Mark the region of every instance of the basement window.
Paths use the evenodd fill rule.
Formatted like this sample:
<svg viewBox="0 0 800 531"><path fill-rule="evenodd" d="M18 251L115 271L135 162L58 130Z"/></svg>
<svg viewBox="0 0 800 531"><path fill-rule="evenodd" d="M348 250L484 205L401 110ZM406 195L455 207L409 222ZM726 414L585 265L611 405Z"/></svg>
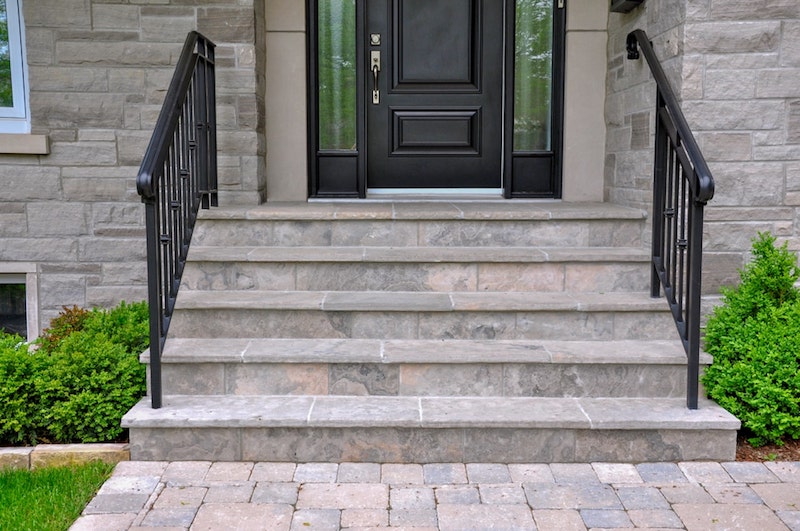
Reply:
<svg viewBox="0 0 800 531"><path fill-rule="evenodd" d="M0 331L20 335L28 341L35 339L38 335L38 284L34 266L34 271L8 272L3 272L8 264L0 264Z"/></svg>

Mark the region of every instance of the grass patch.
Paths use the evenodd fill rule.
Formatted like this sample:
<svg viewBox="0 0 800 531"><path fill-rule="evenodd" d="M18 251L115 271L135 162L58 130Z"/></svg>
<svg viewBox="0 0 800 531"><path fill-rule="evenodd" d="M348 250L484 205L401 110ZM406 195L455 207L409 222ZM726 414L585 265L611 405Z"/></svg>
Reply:
<svg viewBox="0 0 800 531"><path fill-rule="evenodd" d="M68 467L51 467L32 470L10 470L0 471L0 527L5 531L66 531L78 517L83 509L111 473L115 465L96 461L90 463Z"/></svg>

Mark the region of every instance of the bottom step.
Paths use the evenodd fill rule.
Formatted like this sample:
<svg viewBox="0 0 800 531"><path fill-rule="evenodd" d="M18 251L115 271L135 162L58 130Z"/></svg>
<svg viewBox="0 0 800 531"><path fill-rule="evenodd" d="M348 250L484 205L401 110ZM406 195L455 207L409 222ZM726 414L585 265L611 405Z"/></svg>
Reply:
<svg viewBox="0 0 800 531"><path fill-rule="evenodd" d="M360 396L166 396L162 409L152 410L146 397L122 418L123 427L129 428L132 460L175 460L416 463L445 462L634 462L692 460L734 460L739 421L711 401L702 402L699 410L688 410L683 399L618 398L392 397Z"/></svg>

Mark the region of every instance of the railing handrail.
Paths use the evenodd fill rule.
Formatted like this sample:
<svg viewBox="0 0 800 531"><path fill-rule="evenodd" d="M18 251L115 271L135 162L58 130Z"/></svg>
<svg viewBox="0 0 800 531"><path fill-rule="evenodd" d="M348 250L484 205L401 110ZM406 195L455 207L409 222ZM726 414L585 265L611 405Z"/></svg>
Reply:
<svg viewBox="0 0 800 531"><path fill-rule="evenodd" d="M216 110L214 59L214 44L198 32L190 31L186 38L153 132L137 175L137 190L144 204L147 244L148 294L150 329L150 387L152 408L160 408L162 403L161 356L169 327L198 210L201 205L205 208L217 205Z"/></svg>
<svg viewBox="0 0 800 531"><path fill-rule="evenodd" d="M651 279L651 297L659 297L663 291L687 356L687 407L697 410L699 397L700 351L701 336L700 327L702 282L703 225L704 207L714 194L714 181L707 164L693 136L673 90L645 32L637 29L627 35L628 59L638 59L640 46L656 83L655 136L653 179Z"/></svg>
<svg viewBox="0 0 800 531"><path fill-rule="evenodd" d="M705 160L682 111L679 102L647 35L644 30L638 29L629 33L627 37L627 45L628 59L639 59L638 44L649 67L665 105L677 129L677 135L692 163L696 174L696 180L690 183L694 200L702 203L706 203L713 198L715 187L713 178Z"/></svg>

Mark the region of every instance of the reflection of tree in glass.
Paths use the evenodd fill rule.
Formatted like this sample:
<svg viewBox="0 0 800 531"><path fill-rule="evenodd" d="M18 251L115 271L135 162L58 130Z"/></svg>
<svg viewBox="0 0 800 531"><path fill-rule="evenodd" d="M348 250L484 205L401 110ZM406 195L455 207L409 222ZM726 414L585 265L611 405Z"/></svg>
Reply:
<svg viewBox="0 0 800 531"><path fill-rule="evenodd" d="M13 107L13 102L11 80L11 69L9 47L8 27L7 16L6 0L0 0L0 107Z"/></svg>
<svg viewBox="0 0 800 531"><path fill-rule="evenodd" d="M318 7L318 90L319 112L319 145L321 150L353 150L356 146L356 86L355 55L356 51L355 38L355 0L320 0Z"/></svg>
<svg viewBox="0 0 800 531"><path fill-rule="evenodd" d="M516 5L514 116L514 136L513 147L515 151L550 150L552 77L552 43L553 39L552 18L553 4L552 0L517 0Z"/></svg>

